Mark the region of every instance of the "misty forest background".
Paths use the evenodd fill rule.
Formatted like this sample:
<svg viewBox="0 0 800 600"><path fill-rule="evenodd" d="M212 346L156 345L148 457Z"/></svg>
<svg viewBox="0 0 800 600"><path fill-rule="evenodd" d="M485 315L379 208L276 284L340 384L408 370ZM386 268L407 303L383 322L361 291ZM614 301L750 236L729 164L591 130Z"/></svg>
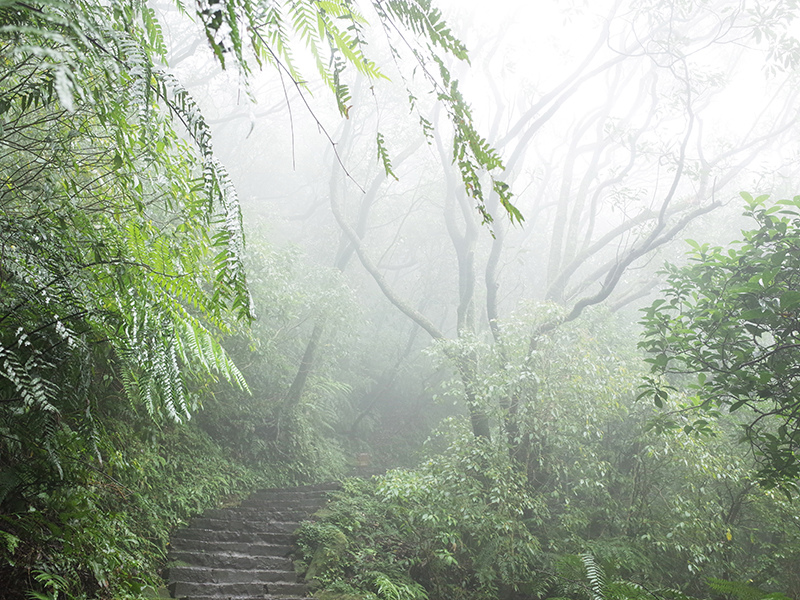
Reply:
<svg viewBox="0 0 800 600"><path fill-rule="evenodd" d="M790 0L692 0L469 2L414 0L109 0L0 1L0 595L8 599L139 598L159 595L169 533L209 507L234 504L256 489L347 478L328 509L301 529L297 564L321 600L800 598L800 393L800 36L800 4Z"/></svg>

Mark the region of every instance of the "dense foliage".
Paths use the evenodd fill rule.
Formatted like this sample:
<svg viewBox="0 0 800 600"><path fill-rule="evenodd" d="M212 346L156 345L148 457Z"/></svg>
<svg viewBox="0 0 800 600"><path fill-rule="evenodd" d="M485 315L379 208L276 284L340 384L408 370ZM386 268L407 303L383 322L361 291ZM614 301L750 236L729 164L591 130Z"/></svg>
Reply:
<svg viewBox="0 0 800 600"><path fill-rule="evenodd" d="M28 589L34 598L137 597L154 594L164 585L158 573L165 562L169 529L186 523L197 511L239 498L255 487L282 483L281 474L255 470L237 462L205 433L192 426L169 426L154 432L146 415L116 414L97 434L96 454L89 452L81 435L62 430L57 437L64 460L61 473L56 474L40 468L37 480L28 479L29 488L38 491L34 497L4 503L2 561L0 576L7 598L23 597Z"/></svg>
<svg viewBox="0 0 800 600"><path fill-rule="evenodd" d="M660 405L668 390L663 382L683 383L690 377L692 393L680 411L704 413L685 426L686 431L705 431L709 418L724 412L739 415L743 438L749 442L760 467L758 476L765 485L794 487L800 472L800 461L797 454L800 440L800 423L798 419L800 374L798 311L800 307L800 197L767 204L767 195L756 198L743 194L747 204L746 216L755 221L757 228L742 232L742 240L725 247L690 241L689 266L667 265L667 286L661 299L655 301L645 312L645 341L640 345L653 355L649 359L655 379L650 379L649 392Z"/></svg>
<svg viewBox="0 0 800 600"><path fill-rule="evenodd" d="M175 80L153 66L166 50L151 9L137 3L121 5L53 2L41 7L7 2L0 12L3 67L0 89L0 291L0 431L1 503L5 536L3 576L9 589L21 593L32 583L55 594L136 588L153 581L154 557L164 553L164 528L228 491L253 485L254 474L237 481L210 450L205 463L191 466L173 455L155 425L186 421L199 403L198 388L219 374L243 388L244 380L219 343L218 333L252 315L242 262L243 240L238 201L223 169L212 157L208 130L190 98ZM172 480L176 496L167 500L141 490L169 476L172 467L201 471L214 491L192 490L195 482ZM185 124L188 141L174 128L174 116ZM117 511L115 501L125 496L129 510ZM170 437L179 448L187 432Z"/></svg>
<svg viewBox="0 0 800 600"><path fill-rule="evenodd" d="M218 500L223 492L247 489L267 476L248 471L244 464L257 465L288 482L299 475L313 476L310 457L321 453L295 412L277 410L267 425L290 432L281 439L298 449L282 457L256 451L261 425L257 423L247 451L235 447L236 433L225 429L224 420L207 419L204 429L173 430L207 402L212 406L217 379L226 379L245 394L249 386L221 343L255 318L245 273L243 224L237 194L212 149L210 130L195 101L166 67L168 47L155 9L138 0L112 2L43 0L35 3L7 1L0 6L0 397L0 496L5 581L20 594L30 585L52 596L132 592L152 582L157 557L162 557L166 531L180 519ZM377 80L383 73L364 53L366 21L352 2L284 2L265 7L249 1L175 3L182 19L192 15L221 67L235 65L245 82L254 64L270 64L305 90L292 48L299 45L309 52L344 117L351 101L344 75L349 68ZM497 155L473 127L470 111L441 57L449 55L465 61L467 51L428 2L393 1L372 6L381 26L419 35L412 51L458 132L453 154L479 210L484 210L480 174L502 166ZM387 175L392 172L391 159L382 134L376 138ZM491 181L512 215L517 215L501 182ZM336 449L329 451L329 473L343 467ZM195 471L212 486L180 480ZM205 447L199 454L183 444L184 438ZM284 465L271 472L264 456ZM114 497L125 498L121 512L114 510ZM258 391L283 383L275 376ZM172 448L187 454L178 461Z"/></svg>
<svg viewBox="0 0 800 600"><path fill-rule="evenodd" d="M635 397L642 374L640 358L615 341L607 318L562 329L551 347L543 341L535 360L536 386L530 386L518 435L529 440L526 463L520 466L514 445L470 435L466 418L454 420L428 442L429 457L417 469L391 471L369 484L351 484L343 497L300 532L307 578L322 585L321 598L431 598L614 598L711 597L721 589L733 597L797 594L799 581L794 570L800 546L797 506L781 495L756 485L752 461L742 455L735 420L709 424L715 435L702 438L687 437L682 430L652 427L660 411ZM499 379L486 378L484 394L498 389ZM668 399L667 406L674 409L680 400Z"/></svg>
<svg viewBox="0 0 800 600"><path fill-rule="evenodd" d="M542 506L527 494L518 475L511 467L507 454L498 452L485 440L475 440L460 422L456 440L445 452L423 463L417 470L391 470L376 483L352 482L319 522L307 524L301 531L299 543L307 569L306 578L327 586L329 592L357 594L366 592L370 598L459 598L495 598L499 590L521 589L531 583L530 566L539 549L537 541L525 524L527 520L540 521Z"/></svg>

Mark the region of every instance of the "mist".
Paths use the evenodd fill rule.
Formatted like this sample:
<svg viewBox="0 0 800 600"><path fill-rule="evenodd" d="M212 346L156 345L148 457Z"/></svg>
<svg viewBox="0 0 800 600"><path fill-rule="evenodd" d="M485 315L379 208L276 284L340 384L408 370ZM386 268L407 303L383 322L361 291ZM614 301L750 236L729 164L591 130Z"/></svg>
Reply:
<svg viewBox="0 0 800 600"><path fill-rule="evenodd" d="M315 298L299 312L291 328L298 363L317 322L326 321L320 340L342 355L327 357L330 376L349 385L348 400L336 409L342 431L365 411L383 437L382 409L402 434L434 425L444 409L434 409L441 391L427 354L464 338L491 345L499 342L502 329L536 331L579 318L585 310L624 322L631 347L637 344L637 310L654 299L664 278L658 272L666 260L683 263L687 237L717 244L736 239L743 224L740 191L792 197L795 172L797 94L791 19L726 2L697 6L555 3L534 7L505 2L492 6L444 2L440 5L451 29L469 48L469 61L448 64L474 114L474 123L504 163L495 176L509 185L524 221L514 222L491 193L485 203L492 221L485 224L465 188L451 154L453 131L426 85L423 66L392 61L388 45L413 45L413 40L371 31L370 48L387 79L371 80L360 75L349 81L351 99L346 118L340 116L309 61L301 66L308 79L301 88L273 68L254 73L248 82L215 66L202 43L186 57L187 40L176 36L171 67L199 101L214 132L214 147L239 190L249 248L291 249L312 277L327 277L351 305L340 324L331 324ZM387 175L374 141L381 133L393 171ZM419 119L430 121L434 132L426 138ZM344 227L360 238L358 254ZM407 95L418 94L410 111Z"/></svg>
<svg viewBox="0 0 800 600"><path fill-rule="evenodd" d="M749 600L798 598L800 441L800 180L800 32L796 2L715 0L546 0L536 3L464 0L227 0L42 3L0 8L0 191L0 581L13 599L116 598L387 600L642 600L718 598Z"/></svg>

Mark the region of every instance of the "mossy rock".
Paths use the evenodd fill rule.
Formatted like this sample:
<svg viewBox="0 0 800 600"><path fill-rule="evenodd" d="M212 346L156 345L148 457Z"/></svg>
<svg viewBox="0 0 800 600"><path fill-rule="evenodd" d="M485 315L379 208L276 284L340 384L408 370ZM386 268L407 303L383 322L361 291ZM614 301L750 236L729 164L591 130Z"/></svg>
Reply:
<svg viewBox="0 0 800 600"><path fill-rule="evenodd" d="M319 575L337 566L341 560L348 542L347 538L341 531L336 531L324 544L317 548L311 561L305 573L305 581L310 582L318 579Z"/></svg>

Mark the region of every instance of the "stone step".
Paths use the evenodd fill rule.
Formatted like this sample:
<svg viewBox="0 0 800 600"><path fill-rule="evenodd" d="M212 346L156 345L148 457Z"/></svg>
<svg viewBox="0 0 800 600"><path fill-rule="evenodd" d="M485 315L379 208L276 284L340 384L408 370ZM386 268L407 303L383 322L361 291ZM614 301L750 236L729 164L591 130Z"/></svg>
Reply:
<svg viewBox="0 0 800 600"><path fill-rule="evenodd" d="M291 559L283 555L260 555L249 552L211 552L200 550L196 551L171 551L168 557L171 562L213 568L232 568L250 570L292 570L293 566Z"/></svg>
<svg viewBox="0 0 800 600"><path fill-rule="evenodd" d="M168 584L168 589L174 598L181 598L199 596L208 596L215 597L219 600L226 600L230 597L241 596L247 596L263 598L265 594L280 597L289 596L307 596L307 588L304 584L280 582L250 582L228 583L204 583L179 581Z"/></svg>
<svg viewBox="0 0 800 600"><path fill-rule="evenodd" d="M311 513L323 507L327 504L327 499L323 498L315 499L294 499L290 498L282 499L277 499L252 497L244 501L236 508L241 508L271 510L281 511L286 510L303 510L304 512Z"/></svg>
<svg viewBox="0 0 800 600"><path fill-rule="evenodd" d="M189 528L177 531L172 538L172 544L174 547L179 540L189 541L193 540L202 541L237 542L270 544L287 545L291 546L293 542L293 537L291 533L267 532L250 532L200 529ZM187 547L184 543L182 547Z"/></svg>
<svg viewBox="0 0 800 600"><path fill-rule="evenodd" d="M293 546L289 543L283 544L277 544L241 541L226 541L173 538L170 544L170 552L195 552L212 554L221 553L246 553L253 556L270 557L286 557L291 551Z"/></svg>
<svg viewBox="0 0 800 600"><path fill-rule="evenodd" d="M220 519L214 518L208 518L204 516L195 518L190 521L189 528L199 530L250 532L282 533L291 534L300 526L300 521L265 521L251 520L233 517Z"/></svg>
<svg viewBox="0 0 800 600"><path fill-rule="evenodd" d="M224 584L245 583L261 584L272 583L297 583L297 577L294 570L261 570L226 568L210 568L199 566L176 566L168 569L166 578L169 582L202 583Z"/></svg>
<svg viewBox="0 0 800 600"><path fill-rule="evenodd" d="M238 506L211 510L191 520L187 528L175 532L171 538L169 556L171 565L165 572L172 597L188 600L309 600L307 586L299 583L290 557L295 539L294 532L304 519L326 505L328 492L339 489L338 483L285 489L269 489L259 491Z"/></svg>
<svg viewBox="0 0 800 600"><path fill-rule="evenodd" d="M307 517L309 513L307 509L299 508L291 508L277 509L270 507L248 507L239 506L230 508L210 509L204 512L203 516L208 518L217 519L233 518L238 519L248 519L266 521L296 521L301 520Z"/></svg>

